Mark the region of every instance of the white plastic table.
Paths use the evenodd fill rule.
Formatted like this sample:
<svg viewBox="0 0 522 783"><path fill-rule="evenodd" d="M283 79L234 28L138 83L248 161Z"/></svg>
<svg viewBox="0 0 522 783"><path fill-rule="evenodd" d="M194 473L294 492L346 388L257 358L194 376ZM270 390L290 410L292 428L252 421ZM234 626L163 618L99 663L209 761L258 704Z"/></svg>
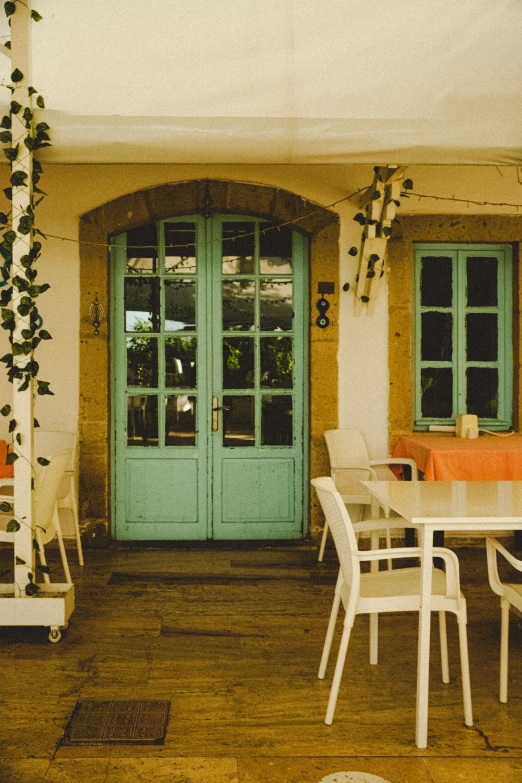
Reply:
<svg viewBox="0 0 522 783"><path fill-rule="evenodd" d="M422 530L421 592L420 597L417 681L416 743L419 748L427 748L430 636L433 534L436 530L451 531L491 531L522 530L522 481L479 481L431 482L369 481L364 483L370 493L379 503L392 509Z"/></svg>

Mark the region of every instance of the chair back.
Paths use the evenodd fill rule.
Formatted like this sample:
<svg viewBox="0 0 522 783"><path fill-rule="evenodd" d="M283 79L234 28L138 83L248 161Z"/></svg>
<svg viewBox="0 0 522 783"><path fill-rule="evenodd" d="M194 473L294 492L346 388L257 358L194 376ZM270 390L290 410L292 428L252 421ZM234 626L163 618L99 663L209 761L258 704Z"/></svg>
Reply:
<svg viewBox="0 0 522 783"><path fill-rule="evenodd" d="M356 472L353 467L369 467L369 455L364 441L360 431L356 429L335 429L326 431L324 435L326 442L330 461L331 475L337 486L360 480L368 480L370 477L367 471Z"/></svg>
<svg viewBox="0 0 522 783"><path fill-rule="evenodd" d="M315 488L329 527L332 533L337 552L344 581L349 586L359 589L360 575L360 563L357 554L358 547L355 535L349 515L340 494L336 489L331 477L321 477L312 480L312 484Z"/></svg>
<svg viewBox="0 0 522 783"><path fill-rule="evenodd" d="M76 456L77 436L75 432L58 430L43 430L38 428L34 432L34 448L35 458L42 457L49 459L53 456L61 453L65 451L69 451L71 456L69 464L66 466L66 470L75 470Z"/></svg>
<svg viewBox="0 0 522 783"><path fill-rule="evenodd" d="M50 462L38 472L35 483L35 521L42 533L45 543L54 537L53 517L55 510L58 490L66 469L71 460L71 450L66 450L50 457Z"/></svg>

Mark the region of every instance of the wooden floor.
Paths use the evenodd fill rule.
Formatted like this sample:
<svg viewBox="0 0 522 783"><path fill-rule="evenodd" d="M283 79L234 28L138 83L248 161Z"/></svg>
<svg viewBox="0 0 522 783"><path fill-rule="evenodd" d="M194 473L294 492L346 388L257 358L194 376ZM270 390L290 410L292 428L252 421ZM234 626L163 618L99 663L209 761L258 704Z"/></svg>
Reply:
<svg viewBox="0 0 522 783"><path fill-rule="evenodd" d="M331 677L319 682L316 675L334 587L336 560L330 548L325 564L316 563L317 551L311 545L243 546L230 544L220 547L178 545L155 549L132 546L87 552L83 572L70 556L77 593L77 607L59 645L49 643L45 629L0 629L0 783L267 783L319 783L324 776L343 771L367 772L394 783L521 783L522 775L522 633L515 618L512 623L509 704L498 703L499 601L488 588L484 551L460 548L462 586L468 600L472 690L476 723L470 730L463 723L455 619L448 618L452 684L441 685L437 637L434 633L431 673L429 748L420 752L414 745L414 721L417 620L411 615L381 616L380 663L375 668L368 665L367 618L357 618L334 723L330 728L323 723ZM78 699L170 699L172 709L164 746L124 746L60 747L60 738ZM50 556L59 574L55 552Z"/></svg>

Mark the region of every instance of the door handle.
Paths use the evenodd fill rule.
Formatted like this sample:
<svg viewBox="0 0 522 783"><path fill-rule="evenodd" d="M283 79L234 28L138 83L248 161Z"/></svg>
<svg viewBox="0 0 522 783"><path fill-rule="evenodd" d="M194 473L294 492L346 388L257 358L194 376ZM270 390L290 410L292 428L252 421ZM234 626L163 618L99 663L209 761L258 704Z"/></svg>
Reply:
<svg viewBox="0 0 522 783"><path fill-rule="evenodd" d="M231 410L229 406L220 406L219 401L217 397L212 397L212 431L215 432L219 430L219 411L223 410L227 411Z"/></svg>

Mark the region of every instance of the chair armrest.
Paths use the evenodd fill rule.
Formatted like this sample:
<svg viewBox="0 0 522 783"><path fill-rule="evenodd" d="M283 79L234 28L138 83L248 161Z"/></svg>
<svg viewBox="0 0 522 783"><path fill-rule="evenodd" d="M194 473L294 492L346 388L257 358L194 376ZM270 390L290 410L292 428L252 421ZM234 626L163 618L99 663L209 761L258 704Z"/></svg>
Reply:
<svg viewBox="0 0 522 783"><path fill-rule="evenodd" d="M412 480L418 480L418 469L415 460L409 458L392 457L388 458L384 458L369 460L369 465L407 465L411 468L412 476Z"/></svg>
<svg viewBox="0 0 522 783"><path fill-rule="evenodd" d="M490 537L486 537L486 543L488 548L491 547L500 552L509 563L517 570L522 572L522 561L514 557L499 541L494 538Z"/></svg>
<svg viewBox="0 0 522 783"><path fill-rule="evenodd" d="M446 596L452 598L458 599L460 592L459 561L454 552L448 549L440 547L433 547L433 557L439 557L443 559L446 565ZM370 550L362 551L357 553L358 558L362 562L366 561L405 558L422 558L422 549L418 547L413 548L405 548Z"/></svg>
<svg viewBox="0 0 522 783"><path fill-rule="evenodd" d="M341 467L333 468L331 472L332 474L332 478L335 483L335 473L338 471L348 472L349 471L363 471L367 473L371 477L367 480L377 480L376 474L374 470L366 465L364 466L357 466L351 465L348 467Z"/></svg>
<svg viewBox="0 0 522 783"><path fill-rule="evenodd" d="M393 517L391 518L379 518L353 523L352 526L355 533L366 532L370 532L374 530L381 530L401 528L413 528L417 529L419 526L414 525L403 517Z"/></svg>
<svg viewBox="0 0 522 783"><path fill-rule="evenodd" d="M8 477L3 477L5 478L0 478L0 487L3 486L14 486L14 478Z"/></svg>

